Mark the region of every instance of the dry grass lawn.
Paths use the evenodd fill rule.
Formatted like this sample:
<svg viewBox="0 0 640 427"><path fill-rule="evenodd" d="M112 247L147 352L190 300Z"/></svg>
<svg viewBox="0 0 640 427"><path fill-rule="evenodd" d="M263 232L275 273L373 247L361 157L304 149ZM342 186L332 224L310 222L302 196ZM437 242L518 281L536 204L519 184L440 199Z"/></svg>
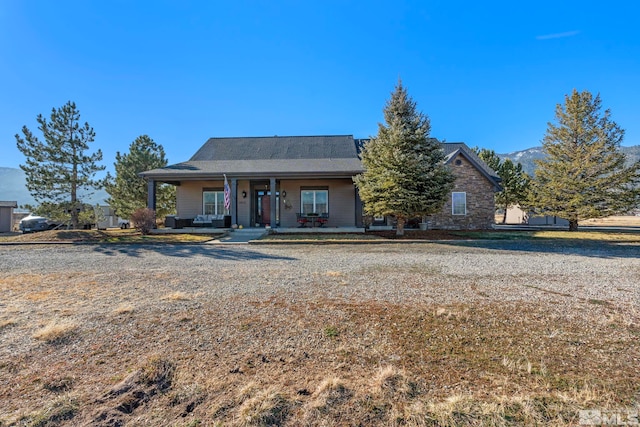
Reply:
<svg viewBox="0 0 640 427"><path fill-rule="evenodd" d="M143 235L138 231L131 229L124 230L116 229L111 229L107 230L52 230L33 233L21 234L11 234L0 237L0 242L71 242L94 243L195 243L208 241L218 237L220 235L186 234L165 234Z"/></svg>
<svg viewBox="0 0 640 427"><path fill-rule="evenodd" d="M196 292L167 292L156 283L171 283L172 278L150 272L132 276L128 283L114 283L89 269L86 273L0 274L0 332L5 356L0 359L0 426L55 426L59 425L126 426L352 426L499 426L512 425L577 426L579 408L637 408L640 397L640 315L636 309L595 299L580 301L569 309L559 302L486 300L456 304L392 303L376 300L337 300L329 297L312 300L293 300L275 292L269 299L240 294L220 301ZM317 275L315 286L343 281L345 274L328 266L326 273ZM425 272L408 270L403 277L409 287L411 278ZM436 270L427 270L430 275L444 274ZM640 276L640 268L627 273Z"/></svg>
<svg viewBox="0 0 640 427"><path fill-rule="evenodd" d="M640 216L627 215L625 216L612 216L604 218L581 221L580 225L603 226L633 227L640 227Z"/></svg>
<svg viewBox="0 0 640 427"><path fill-rule="evenodd" d="M581 221L579 224L581 226L606 226L629 227L640 227L640 216L628 215L619 215L602 218ZM495 224L502 224L503 216L502 214L495 214Z"/></svg>
<svg viewBox="0 0 640 427"><path fill-rule="evenodd" d="M175 295L163 296L168 311L147 310L143 300L137 309L119 307L116 288L99 291L100 304L114 304L114 312L90 314L78 302L81 291L58 281L59 291L43 300L48 314L62 318L92 317L87 328L55 319L42 329L31 322L23 305L28 299L28 287L14 296L16 323L4 322L4 328L11 327L29 349L1 362L0 425L64 425L67 420L92 425L215 425L407 425L412 426L501 425L576 425L576 410L587 407L628 407L637 403L640 378L638 371L638 315L609 306L585 303L591 322L575 322L561 311L533 304L485 304L442 306L398 306L377 302L345 304L329 300L303 305L275 298L269 301L237 301L247 307L232 318L216 310L215 302Z"/></svg>

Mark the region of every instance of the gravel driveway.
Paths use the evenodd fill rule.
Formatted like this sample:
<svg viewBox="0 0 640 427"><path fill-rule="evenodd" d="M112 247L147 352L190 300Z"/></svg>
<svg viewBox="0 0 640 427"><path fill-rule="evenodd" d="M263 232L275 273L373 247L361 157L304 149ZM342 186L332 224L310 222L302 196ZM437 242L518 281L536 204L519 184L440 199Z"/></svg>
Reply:
<svg viewBox="0 0 640 427"><path fill-rule="evenodd" d="M381 300L391 302L421 301L439 303L466 302L473 300L560 300L564 303L594 298L617 304L640 304L640 248L636 245L560 246L542 243L488 241L484 242L354 245L260 245L224 247L211 245L76 245L0 247L0 274L49 273L84 273L109 283L132 283L156 278L158 292L177 291L202 292L223 297L248 295L263 299L277 293L284 293L296 298L313 298L320 292L327 298L346 300ZM319 289L313 285L318 277L335 277L334 282Z"/></svg>

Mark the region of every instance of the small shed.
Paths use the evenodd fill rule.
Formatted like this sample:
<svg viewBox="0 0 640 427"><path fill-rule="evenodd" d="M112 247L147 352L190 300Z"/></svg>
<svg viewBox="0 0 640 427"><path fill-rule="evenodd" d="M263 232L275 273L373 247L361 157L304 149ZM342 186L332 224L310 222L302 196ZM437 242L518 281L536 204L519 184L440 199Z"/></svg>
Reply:
<svg viewBox="0 0 640 427"><path fill-rule="evenodd" d="M8 232L12 231L13 213L13 209L18 207L16 201L0 201L0 232Z"/></svg>
<svg viewBox="0 0 640 427"><path fill-rule="evenodd" d="M526 212L517 205L513 206L510 206L507 210L506 224L521 224L541 226L550 226L569 227L569 221L560 217L548 215L537 215L532 212ZM501 223L502 215L499 215L500 219Z"/></svg>

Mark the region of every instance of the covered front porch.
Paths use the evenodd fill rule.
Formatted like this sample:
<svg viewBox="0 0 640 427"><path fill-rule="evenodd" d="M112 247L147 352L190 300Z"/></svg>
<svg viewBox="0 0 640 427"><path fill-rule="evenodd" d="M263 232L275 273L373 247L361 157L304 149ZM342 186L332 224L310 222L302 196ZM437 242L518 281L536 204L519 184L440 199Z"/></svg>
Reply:
<svg viewBox="0 0 640 427"><path fill-rule="evenodd" d="M329 227L362 227L362 204L353 182L353 177L364 171L358 155L358 147L361 141L354 139L352 135L322 135L318 136L292 136L211 138L187 161L139 173L148 181L148 208L156 209L156 183L168 183L177 186L177 218L192 219L199 215L228 215L232 226L283 228L296 228L299 224L297 218L304 215L316 214L323 217L323 225Z"/></svg>
<svg viewBox="0 0 640 427"><path fill-rule="evenodd" d="M218 232L225 228L255 228L288 229L295 230L303 225L302 231L329 229L354 229L362 228L362 206L351 177L328 177L324 178L310 177L241 177L228 175L226 187L224 177L220 176L216 179L186 179L175 181L148 179L149 193L148 208L155 209L155 189L158 182L165 182L177 186L177 213L174 224L179 224L181 232L193 231L199 233L207 233L212 229ZM217 226L210 227L211 218L220 219ZM206 216L206 220L202 222L202 216Z"/></svg>

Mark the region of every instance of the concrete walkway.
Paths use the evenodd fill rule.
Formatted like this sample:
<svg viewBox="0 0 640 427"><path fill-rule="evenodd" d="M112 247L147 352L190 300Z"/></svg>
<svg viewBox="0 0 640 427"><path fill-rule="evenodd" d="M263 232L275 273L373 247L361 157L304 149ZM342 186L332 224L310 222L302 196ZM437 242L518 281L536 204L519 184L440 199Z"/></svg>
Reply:
<svg viewBox="0 0 640 427"><path fill-rule="evenodd" d="M227 232L224 236L218 239L207 242L207 244L248 244L250 240L255 240L260 238L268 232L268 229L260 228L248 229L238 229L231 231Z"/></svg>
<svg viewBox="0 0 640 427"><path fill-rule="evenodd" d="M277 233L285 233L289 234L300 233L323 234L358 233L364 233L364 229L353 227L343 227L339 228L323 227L317 227L315 228L278 228L273 230L262 228L250 228L230 230L227 230L226 234L218 239L207 242L209 244L246 244L251 241L259 239L270 231Z"/></svg>

